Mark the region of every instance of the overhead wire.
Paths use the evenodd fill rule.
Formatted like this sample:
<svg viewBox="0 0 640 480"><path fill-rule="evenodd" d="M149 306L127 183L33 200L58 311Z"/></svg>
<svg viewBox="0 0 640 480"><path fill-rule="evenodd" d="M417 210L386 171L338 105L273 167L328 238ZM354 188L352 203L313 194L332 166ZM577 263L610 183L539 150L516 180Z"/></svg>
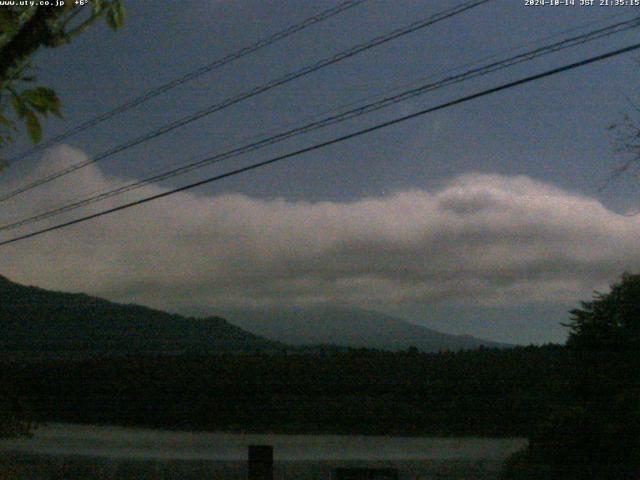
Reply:
<svg viewBox="0 0 640 480"><path fill-rule="evenodd" d="M355 100L306 116L300 120L278 123L277 128L288 128L293 127L303 121L308 122L321 119L325 116L374 99L379 99L394 93L414 88L423 82L447 74L467 68L512 52L518 51L534 42L529 41L482 57L478 59L453 67L449 67L400 85L371 94L363 96ZM610 15L559 31L535 40L535 43L555 39L597 24L603 21L629 15L624 12ZM68 203L55 207L55 212L73 203L90 199L98 194L107 193L125 185L132 185L138 182L130 179L124 179L117 182L107 189L99 189L66 199ZM241 137L239 141L246 142L261 138L274 136L278 131L275 127L259 133ZM166 166L152 168L148 173L153 176L165 171ZM51 207L32 213L34 217L52 212ZM206 155L210 155L214 151L210 150ZM188 165L196 159L189 160Z"/></svg>
<svg viewBox="0 0 640 480"><path fill-rule="evenodd" d="M357 45L330 57L324 59L249 90L175 121L158 129L153 130L86 160L59 170L0 196L0 202L5 201L23 193L45 184L135 146L151 140L202 118L302 77L376 47L462 13L483 4L487 3L492 0L471 0L463 3L377 37L365 43Z"/></svg>
<svg viewBox="0 0 640 480"><path fill-rule="evenodd" d="M278 156L189 184L118 206L12 238L0 242L0 246L4 246L104 216L176 194L191 189L260 168L336 144L426 115L430 113L452 107L473 100L571 70L618 56L633 51L640 49L640 43L635 44L549 70L509 82L446 102L383 122L366 128Z"/></svg>
<svg viewBox="0 0 640 480"><path fill-rule="evenodd" d="M348 0L288 27L270 36L266 37L225 56L200 67L170 81L156 87L112 109L98 115L61 133L10 158L5 162L9 165L33 154L44 150L70 137L93 127L111 118L134 108L181 85L191 81L205 74L278 42L315 24L322 22L350 9L365 3L370 0Z"/></svg>
<svg viewBox="0 0 640 480"><path fill-rule="evenodd" d="M24 219L0 226L0 231L10 230L24 226L129 192L147 185L171 178L230 158L239 156L280 142L284 140L370 113L435 90L494 72L562 50L626 31L640 26L640 16L632 19L620 22L570 38L541 47L455 75L430 83L351 109L263 139L176 168L99 193L29 217Z"/></svg>

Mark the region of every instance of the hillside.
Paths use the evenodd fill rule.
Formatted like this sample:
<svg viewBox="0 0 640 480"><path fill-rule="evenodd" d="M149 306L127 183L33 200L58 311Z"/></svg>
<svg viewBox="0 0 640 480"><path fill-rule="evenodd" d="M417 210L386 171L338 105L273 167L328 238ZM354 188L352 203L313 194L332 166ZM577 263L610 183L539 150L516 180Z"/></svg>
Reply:
<svg viewBox="0 0 640 480"><path fill-rule="evenodd" d="M0 355L9 357L40 358L73 358L90 355L167 354L189 353L208 354L227 352L250 352L275 350L282 348L278 344L242 330L219 317L195 318L171 314L138 305L123 305L83 294L74 294L50 291L35 287L20 285L0 276Z"/></svg>
<svg viewBox="0 0 640 480"><path fill-rule="evenodd" d="M451 350L474 349L482 345L486 347L507 347L505 345L464 335L452 335L443 333L396 318L375 312L353 309L321 307L323 308L298 308L255 310L243 310L227 311L223 313L229 322L245 330L272 340L294 345L332 344L347 347L361 347L391 350L403 350L412 346L426 352L435 352L441 350Z"/></svg>

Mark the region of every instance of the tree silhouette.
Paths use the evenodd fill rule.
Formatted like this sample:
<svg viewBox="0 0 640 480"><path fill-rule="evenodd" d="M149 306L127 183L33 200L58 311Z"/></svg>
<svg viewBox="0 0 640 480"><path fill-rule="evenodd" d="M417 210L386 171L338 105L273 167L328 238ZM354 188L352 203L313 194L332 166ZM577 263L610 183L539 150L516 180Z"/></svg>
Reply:
<svg viewBox="0 0 640 480"><path fill-rule="evenodd" d="M571 311L570 322L566 325L570 330L567 346L572 354L575 372L573 404L557 412L531 436L528 449L515 456L508 462L503 475L505 479L527 478L538 479L637 479L640 469L640 361L638 354L640 343L640 275L624 274L619 282L612 285L609 293L596 292L591 301L582 302L580 308Z"/></svg>

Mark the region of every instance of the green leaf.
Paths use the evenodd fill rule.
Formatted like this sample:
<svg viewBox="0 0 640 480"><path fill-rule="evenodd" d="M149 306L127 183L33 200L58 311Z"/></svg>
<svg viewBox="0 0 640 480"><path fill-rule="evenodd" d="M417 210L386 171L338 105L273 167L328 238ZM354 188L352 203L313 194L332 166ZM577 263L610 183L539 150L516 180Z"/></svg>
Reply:
<svg viewBox="0 0 640 480"><path fill-rule="evenodd" d="M28 110L23 100L20 96L16 95L12 95L12 103L14 110L16 114L19 118L24 118L28 111Z"/></svg>
<svg viewBox="0 0 640 480"><path fill-rule="evenodd" d="M106 21L108 26L113 30L117 30L118 26L112 11L111 10L107 13L106 17Z"/></svg>
<svg viewBox="0 0 640 480"><path fill-rule="evenodd" d="M104 6L104 1L102 0L94 0L91 4L93 14L97 14L101 12Z"/></svg>
<svg viewBox="0 0 640 480"><path fill-rule="evenodd" d="M51 112L60 117L60 101L56 94L51 88L39 87L32 90L25 90L22 94L23 98L37 111L45 115L49 112Z"/></svg>
<svg viewBox="0 0 640 480"><path fill-rule="evenodd" d="M41 113L46 113L48 110L48 103L45 97L41 96L37 91L33 90L25 90L22 94L23 99L29 103L34 109Z"/></svg>
<svg viewBox="0 0 640 480"><path fill-rule="evenodd" d="M111 29L116 30L122 27L124 24L125 13L123 4L121 0L115 0L110 6L106 16L107 23Z"/></svg>
<svg viewBox="0 0 640 480"><path fill-rule="evenodd" d="M39 143L42 138L42 127L39 120L36 115L33 111L27 111L25 116L26 120L26 124L28 133L31 139L35 143Z"/></svg>
<svg viewBox="0 0 640 480"><path fill-rule="evenodd" d="M61 107L59 99L56 98L56 101L50 105L49 111L59 118L63 118L60 108Z"/></svg>

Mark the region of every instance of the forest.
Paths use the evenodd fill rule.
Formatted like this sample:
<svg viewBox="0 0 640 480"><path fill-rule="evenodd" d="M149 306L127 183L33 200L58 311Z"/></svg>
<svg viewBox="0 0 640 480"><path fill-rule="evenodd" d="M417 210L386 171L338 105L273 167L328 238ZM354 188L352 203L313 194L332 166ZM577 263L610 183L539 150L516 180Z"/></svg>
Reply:
<svg viewBox="0 0 640 480"><path fill-rule="evenodd" d="M349 433L373 434L522 436L529 432L537 419L575 395L571 382L574 374L567 348L551 345L503 350L496 349L428 354L412 349L402 352L353 349L342 352L320 350L311 354L282 353L158 356L128 356L77 361L65 360L2 364L0 378L29 410L30 417L40 422L53 421L195 430Z"/></svg>

